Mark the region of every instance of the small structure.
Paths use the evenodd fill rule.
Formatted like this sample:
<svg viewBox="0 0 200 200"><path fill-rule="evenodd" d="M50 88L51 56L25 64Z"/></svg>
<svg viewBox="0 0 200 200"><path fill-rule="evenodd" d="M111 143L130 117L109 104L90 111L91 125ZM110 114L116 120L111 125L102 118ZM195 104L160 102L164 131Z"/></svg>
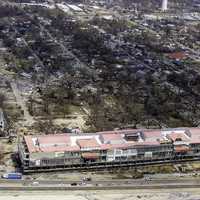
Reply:
<svg viewBox="0 0 200 200"><path fill-rule="evenodd" d="M187 56L185 52L172 52L174 53L169 53L168 56L169 58L174 60L179 61L183 60L187 58Z"/></svg>

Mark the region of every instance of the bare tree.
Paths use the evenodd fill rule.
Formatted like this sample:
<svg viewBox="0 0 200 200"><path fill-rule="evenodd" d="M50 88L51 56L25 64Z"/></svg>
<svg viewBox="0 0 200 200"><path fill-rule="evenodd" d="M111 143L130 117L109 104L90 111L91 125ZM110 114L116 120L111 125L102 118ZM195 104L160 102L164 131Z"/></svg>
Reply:
<svg viewBox="0 0 200 200"><path fill-rule="evenodd" d="M0 146L0 164L1 164L4 157L4 149L1 143Z"/></svg>
<svg viewBox="0 0 200 200"><path fill-rule="evenodd" d="M3 108L4 107L4 103L6 99L5 95L1 93L0 94L0 107Z"/></svg>

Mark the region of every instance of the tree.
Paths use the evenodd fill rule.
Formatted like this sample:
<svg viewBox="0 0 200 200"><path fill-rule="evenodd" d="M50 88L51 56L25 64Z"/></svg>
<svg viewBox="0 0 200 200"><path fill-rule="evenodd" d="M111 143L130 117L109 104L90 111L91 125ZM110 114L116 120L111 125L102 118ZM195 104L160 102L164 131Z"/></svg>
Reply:
<svg viewBox="0 0 200 200"><path fill-rule="evenodd" d="M34 108L33 110L34 106L34 100L32 96L33 95L31 95L28 100L29 102L29 106L28 107L29 111L32 116L34 115Z"/></svg>
<svg viewBox="0 0 200 200"><path fill-rule="evenodd" d="M135 129L136 127L137 129L137 125L144 121L144 116L145 114L144 109L144 105L140 103L137 103L135 98L133 97L129 97L123 96L118 103L119 105L117 106L119 110L121 117L123 121L122 122L128 125L133 125Z"/></svg>
<svg viewBox="0 0 200 200"><path fill-rule="evenodd" d="M1 164L4 157L4 149L2 144L0 144L0 164Z"/></svg>
<svg viewBox="0 0 200 200"><path fill-rule="evenodd" d="M68 104L64 104L62 112L63 112L64 116L65 119L66 115L69 115L70 113L70 108Z"/></svg>
<svg viewBox="0 0 200 200"><path fill-rule="evenodd" d="M3 108L4 107L4 103L6 99L5 95L1 93L0 94L0 107Z"/></svg>

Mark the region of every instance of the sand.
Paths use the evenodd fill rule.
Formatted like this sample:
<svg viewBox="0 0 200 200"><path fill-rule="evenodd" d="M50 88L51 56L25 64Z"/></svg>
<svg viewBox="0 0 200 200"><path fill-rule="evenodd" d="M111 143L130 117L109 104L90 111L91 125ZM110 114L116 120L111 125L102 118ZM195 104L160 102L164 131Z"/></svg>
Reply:
<svg viewBox="0 0 200 200"><path fill-rule="evenodd" d="M146 200L199 200L200 198L200 190L198 189L176 190L178 189L170 190L165 189L163 190L126 190L118 191L114 190L106 191L45 191L23 192L17 192L1 191L0 194L0 199L3 200L58 200L139 200L137 199Z"/></svg>

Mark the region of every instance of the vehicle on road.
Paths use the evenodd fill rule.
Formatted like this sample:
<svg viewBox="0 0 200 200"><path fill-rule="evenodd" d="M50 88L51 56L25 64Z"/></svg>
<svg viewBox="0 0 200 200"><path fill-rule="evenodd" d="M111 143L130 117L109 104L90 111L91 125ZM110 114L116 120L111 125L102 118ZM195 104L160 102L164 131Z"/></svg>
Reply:
<svg viewBox="0 0 200 200"><path fill-rule="evenodd" d="M89 177L85 177L84 176L83 181L90 181L93 180Z"/></svg>
<svg viewBox="0 0 200 200"><path fill-rule="evenodd" d="M2 178L7 179L22 179L22 174L20 173L6 173L2 175Z"/></svg>
<svg viewBox="0 0 200 200"><path fill-rule="evenodd" d="M39 185L39 182L36 181L31 184L34 186L35 186Z"/></svg>

